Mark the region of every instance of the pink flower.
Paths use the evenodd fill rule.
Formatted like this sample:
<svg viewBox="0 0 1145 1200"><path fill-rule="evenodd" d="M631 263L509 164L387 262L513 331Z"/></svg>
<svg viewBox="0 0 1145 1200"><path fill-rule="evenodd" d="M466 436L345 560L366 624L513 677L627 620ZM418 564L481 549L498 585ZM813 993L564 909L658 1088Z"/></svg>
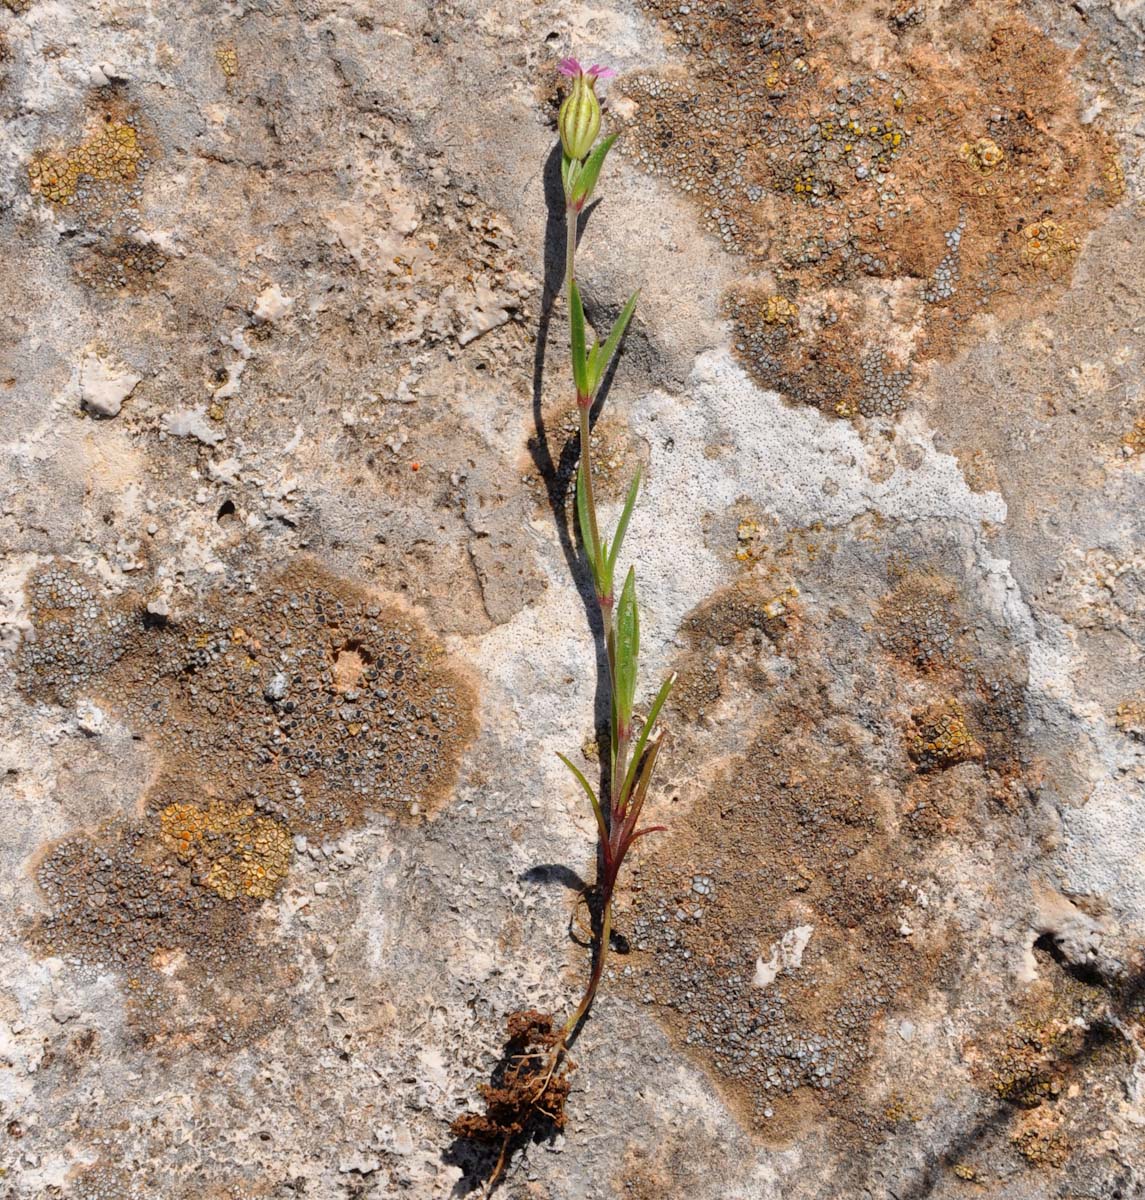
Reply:
<svg viewBox="0 0 1145 1200"><path fill-rule="evenodd" d="M582 76L587 76L594 82L599 79L608 79L617 74L613 69L594 64L586 70L582 67L578 60L572 57L566 57L558 64L558 69L561 74L569 78L574 78Z"/></svg>

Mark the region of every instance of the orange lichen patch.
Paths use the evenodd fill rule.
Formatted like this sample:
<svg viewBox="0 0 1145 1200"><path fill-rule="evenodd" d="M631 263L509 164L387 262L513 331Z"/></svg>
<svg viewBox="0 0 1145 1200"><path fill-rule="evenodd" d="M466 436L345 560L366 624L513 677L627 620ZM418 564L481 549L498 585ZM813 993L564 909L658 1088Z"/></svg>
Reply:
<svg viewBox="0 0 1145 1200"><path fill-rule="evenodd" d="M917 22L888 21L874 0L861 0L846 22L825 0L760 8L753 0L681 7L670 0L642 0L645 8L665 21L674 54L687 69L634 76L622 84L638 107L622 144L641 166L697 200L703 222L727 248L770 272L768 291L796 302L802 314L798 346L762 317L758 284L735 289L728 300L738 354L760 382L836 415L893 415L906 405L905 393L919 365L965 345L972 319L985 312L1007 315L1044 308L1061 289L1078 247L1122 191L1113 143L1098 127L1082 121L1082 106L1069 74L1076 59L1022 19L1015 3L986 0L920 9ZM856 23L884 24L864 64L849 33ZM1063 233L1027 238L1018 231L1031 226Z"/></svg>
<svg viewBox="0 0 1145 1200"><path fill-rule="evenodd" d="M1057 222L1047 219L1030 224L1021 230L1022 254L1025 261L1034 266L1051 271L1060 271L1068 267L1080 248L1080 244Z"/></svg>
<svg viewBox="0 0 1145 1200"><path fill-rule="evenodd" d="M965 713L961 704L951 698L931 705L912 714L912 723L907 735L908 754L919 770L945 769L963 762L982 759L984 755L983 747L975 740L968 727Z"/></svg>
<svg viewBox="0 0 1145 1200"><path fill-rule="evenodd" d="M28 168L31 192L53 203L66 206L82 202L91 196L93 187L107 183L126 185L134 183L145 169L146 155L139 133L133 121L129 118L122 121L112 121L86 139L61 152L41 152L34 157Z"/></svg>
<svg viewBox="0 0 1145 1200"><path fill-rule="evenodd" d="M215 801L205 807L183 803L170 804L160 811L160 838L181 862L193 865L203 884L228 901L243 896L258 900L271 899L288 875L292 854L291 835L282 822L256 815L253 805Z"/></svg>

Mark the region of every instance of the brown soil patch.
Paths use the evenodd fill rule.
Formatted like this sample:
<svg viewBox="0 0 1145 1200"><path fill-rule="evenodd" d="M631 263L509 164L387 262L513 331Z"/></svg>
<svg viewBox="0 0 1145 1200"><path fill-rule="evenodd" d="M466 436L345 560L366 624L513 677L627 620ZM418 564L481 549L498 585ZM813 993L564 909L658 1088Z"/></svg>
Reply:
<svg viewBox="0 0 1145 1200"><path fill-rule="evenodd" d="M1043 309L1065 287L1081 243L1125 190L1113 140L1094 125L1083 125L1078 94L1069 76L1076 59L1022 19L1015 4L981 0L953 6L918 6L913 19L903 22L876 3L842 4L831 0L763 6L749 0L681 7L666 0L644 0L644 8L664 19L673 50L687 69L626 79L623 88L640 106L623 143L637 163L697 199L705 225L767 278L746 282L728 298L737 352L762 385L839 416L890 416L904 408L917 367L959 348L978 314L1014 315Z"/></svg>
<svg viewBox="0 0 1145 1200"><path fill-rule="evenodd" d="M848 1111L870 1057L873 1030L887 1014L921 997L934 980L950 939L939 926L919 940L903 936L904 881L917 875L895 834L893 807L846 755L815 736L813 713L788 708L769 721L754 744L724 772L687 814L676 820L633 878L632 910L625 922L635 947L632 990L663 1017L676 1036L709 1064L751 1124L777 1136L792 1136L816 1107L812 1095L838 1113Z"/></svg>
<svg viewBox="0 0 1145 1200"><path fill-rule="evenodd" d="M707 1069L747 1126L782 1142L829 1117L833 1135L869 1147L886 1135L888 1099L878 1074L888 1027L937 1003L938 992L957 996L965 933L937 898L965 881L949 879L951 864L975 860L949 843L990 844L1000 856L1022 844L1010 802L1020 799L1025 668L992 618L948 576L942 547L921 545L897 532L842 546L809 532L773 552L764 548L744 578L706 600L682 624L690 647L677 664L681 679L669 719L675 735L667 768L674 776L648 818L668 829L643 844L617 904L616 923L634 950L615 980L663 1022L673 1039ZM801 595L786 587L785 563L803 544L818 546L801 569ZM871 621L855 613L868 604Z"/></svg>
<svg viewBox="0 0 1145 1200"><path fill-rule="evenodd" d="M461 1138L498 1143L524 1135L537 1117L542 1116L558 1131L565 1125L565 1102L570 1091L568 1058L563 1058L555 1070L551 1069L551 1053L560 1040L552 1015L534 1010L518 1010L508 1016L502 1068L493 1083L480 1088L486 1107L486 1113L465 1113L452 1123L452 1132Z"/></svg>
<svg viewBox="0 0 1145 1200"><path fill-rule="evenodd" d="M244 1001L243 1029L267 1015L249 993L257 984L249 968L255 954L253 916L261 901L274 897L289 874L293 835L329 837L360 824L371 810L404 815L432 811L450 789L473 728L473 694L412 616L304 561L256 588L223 590L193 609L161 620L148 614L137 596L104 601L94 580L54 563L34 575L27 586L34 628L19 652L18 677L26 695L65 704L92 697L153 742L161 765L138 819L67 837L46 852L36 874L51 907L35 938L43 948L153 981L182 959L205 969L205 986L231 972ZM267 961L269 998L282 992L281 968Z"/></svg>
<svg viewBox="0 0 1145 1200"><path fill-rule="evenodd" d="M110 605L101 601L94 582L55 564L34 575L28 586L35 634L23 644L18 668L25 693L68 705L83 695L95 699L153 740L166 764L181 763L206 795L255 803L260 811L287 822L293 833L324 836L360 824L366 810L425 812L452 786L462 749L472 735L472 693L412 616L304 561L248 592L239 588L211 597L197 609L159 620L147 614L137 596Z"/></svg>

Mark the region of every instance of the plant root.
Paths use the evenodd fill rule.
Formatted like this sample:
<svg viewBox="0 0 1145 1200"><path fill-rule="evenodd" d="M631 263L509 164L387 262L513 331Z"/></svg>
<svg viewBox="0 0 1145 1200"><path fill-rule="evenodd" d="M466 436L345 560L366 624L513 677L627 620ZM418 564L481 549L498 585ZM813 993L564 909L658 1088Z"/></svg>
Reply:
<svg viewBox="0 0 1145 1200"><path fill-rule="evenodd" d="M508 1015L506 1040L500 1064L490 1083L481 1086L480 1092L485 1103L485 1113L464 1113L452 1123L452 1132L457 1137L478 1142L500 1145L500 1152L484 1194L489 1197L500 1178L513 1148L533 1135L563 1130L566 1122L565 1104L570 1091L569 1074L573 1065L564 1050L561 1031L554 1029L554 1018L549 1014L534 1010L518 1010Z"/></svg>

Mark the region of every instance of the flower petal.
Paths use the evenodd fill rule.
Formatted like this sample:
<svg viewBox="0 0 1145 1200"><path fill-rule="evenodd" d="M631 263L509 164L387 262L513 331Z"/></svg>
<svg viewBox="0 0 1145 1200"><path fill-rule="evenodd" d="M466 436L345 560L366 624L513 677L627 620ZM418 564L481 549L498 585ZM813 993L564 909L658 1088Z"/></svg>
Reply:
<svg viewBox="0 0 1145 1200"><path fill-rule="evenodd" d="M559 62L558 67L558 71L563 75L570 78L578 76L584 73L582 68L578 60L572 57L566 57Z"/></svg>
<svg viewBox="0 0 1145 1200"><path fill-rule="evenodd" d="M595 79L608 79L613 77L617 74L612 68L604 67L594 64L588 68L587 74Z"/></svg>

